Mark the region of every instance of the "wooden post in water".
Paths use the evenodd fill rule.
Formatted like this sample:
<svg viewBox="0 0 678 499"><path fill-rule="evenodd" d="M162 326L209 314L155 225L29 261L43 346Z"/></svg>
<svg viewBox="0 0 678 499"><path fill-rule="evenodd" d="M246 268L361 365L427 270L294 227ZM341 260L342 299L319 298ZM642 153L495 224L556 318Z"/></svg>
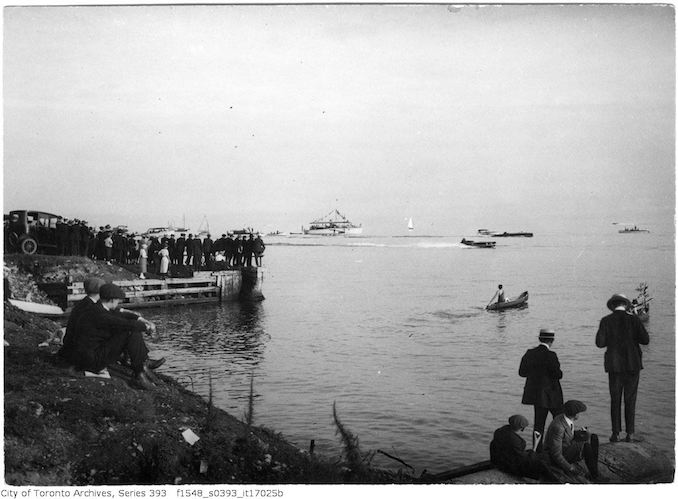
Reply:
<svg viewBox="0 0 678 499"><path fill-rule="evenodd" d="M242 301L260 301L265 299L261 290L263 282L263 269L259 267L245 267L241 268L242 282L239 296Z"/></svg>

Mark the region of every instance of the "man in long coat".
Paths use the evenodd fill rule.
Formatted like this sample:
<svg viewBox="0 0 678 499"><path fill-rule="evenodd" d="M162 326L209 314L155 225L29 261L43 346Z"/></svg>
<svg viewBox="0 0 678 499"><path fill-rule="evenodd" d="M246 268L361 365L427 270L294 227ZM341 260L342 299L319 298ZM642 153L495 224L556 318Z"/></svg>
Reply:
<svg viewBox="0 0 678 499"><path fill-rule="evenodd" d="M537 432L543 436L546 421L549 411L555 418L563 404L563 395L560 380L563 376L557 354L550 349L555 338L555 332L551 329L541 329L539 335L540 345L526 352L521 360L518 374L526 379L522 400L523 404L534 406L534 424L533 443L538 437ZM542 441L536 449L540 450L542 446Z"/></svg>
<svg viewBox="0 0 678 499"><path fill-rule="evenodd" d="M628 298L620 294L615 294L607 301L607 307L613 312L601 319L596 337L596 345L601 348L606 348L604 359L604 367L609 379L609 388L611 399L611 415L612 429L611 442L618 442L621 429L621 404L623 395L627 443L638 440L634 438L635 426L635 409L640 370L643 370L641 345L649 345L649 336L644 326L638 317L627 313L627 309L630 305Z"/></svg>

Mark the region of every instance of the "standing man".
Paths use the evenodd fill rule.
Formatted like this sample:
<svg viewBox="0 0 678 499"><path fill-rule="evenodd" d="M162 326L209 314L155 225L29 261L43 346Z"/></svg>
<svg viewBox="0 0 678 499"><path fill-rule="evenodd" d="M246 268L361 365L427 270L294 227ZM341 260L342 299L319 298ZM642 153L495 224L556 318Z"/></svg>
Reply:
<svg viewBox="0 0 678 499"><path fill-rule="evenodd" d="M193 262L193 253L194 249L193 240L193 234L189 232L188 238L186 241L186 246L185 244L186 252L186 258L184 264L187 266L191 266Z"/></svg>
<svg viewBox="0 0 678 499"><path fill-rule="evenodd" d="M213 259L214 247L214 242L211 238L211 234L208 233L206 237L202 243L202 251L204 259L205 265L208 270L212 270L213 266L212 263Z"/></svg>
<svg viewBox="0 0 678 499"><path fill-rule="evenodd" d="M265 248L265 245L261 237L260 233L257 233L257 237L254 240L253 245L253 249L255 260L255 264L260 268L262 264L262 260Z"/></svg>
<svg viewBox="0 0 678 499"><path fill-rule="evenodd" d="M555 337L555 331L551 329L541 329L538 337L540 345L527 351L522 358L519 369L519 375L526 378L522 400L523 404L534 406L534 422L533 443L544 434L545 423L549 412L555 417L563 404L563 395L560 380L563 376L557 354L551 350ZM542 448L542 441L540 441L537 451Z"/></svg>
<svg viewBox="0 0 678 499"><path fill-rule="evenodd" d="M200 238L196 235L192 240L191 244L192 246L193 262L193 270L199 270L201 266L202 257L203 255L202 242Z"/></svg>
<svg viewBox="0 0 678 499"><path fill-rule="evenodd" d="M184 266L184 253L186 245L185 233L182 233L176 242L175 251L174 261L172 263L176 266Z"/></svg>
<svg viewBox="0 0 678 499"><path fill-rule="evenodd" d="M236 244L233 233L229 232L227 240L226 239L224 249L225 253L225 257L227 268L233 268L235 265L235 261Z"/></svg>
<svg viewBox="0 0 678 499"><path fill-rule="evenodd" d="M252 260L254 253L254 237L252 233L250 233L247 239L243 240L243 251L244 265L251 267L252 265Z"/></svg>
<svg viewBox="0 0 678 499"><path fill-rule="evenodd" d="M628 298L621 294L615 294L607 301L607 307L613 312L601 319L595 342L599 348L607 348L604 358L604 367L609 379L609 388L611 400L611 412L612 432L610 442L618 442L621 429L621 404L623 395L626 432L626 442L639 441L634 437L635 427L635 408L640 369L643 369L641 345L649 345L649 335L638 317L627 313L626 310L630 305Z"/></svg>

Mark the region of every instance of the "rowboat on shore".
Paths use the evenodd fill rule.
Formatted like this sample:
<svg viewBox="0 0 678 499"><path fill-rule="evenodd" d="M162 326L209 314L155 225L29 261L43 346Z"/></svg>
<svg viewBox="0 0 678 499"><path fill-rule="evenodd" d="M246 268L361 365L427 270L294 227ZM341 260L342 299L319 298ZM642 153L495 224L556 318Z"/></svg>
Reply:
<svg viewBox="0 0 678 499"><path fill-rule="evenodd" d="M44 317L57 318L65 315L64 311L59 306L32 302L13 299L9 299L10 303L21 310L35 314Z"/></svg>
<svg viewBox="0 0 678 499"><path fill-rule="evenodd" d="M501 310L509 308L515 308L527 305L528 297L528 291L524 291L522 294L515 298L500 303L496 302L486 306L486 310Z"/></svg>

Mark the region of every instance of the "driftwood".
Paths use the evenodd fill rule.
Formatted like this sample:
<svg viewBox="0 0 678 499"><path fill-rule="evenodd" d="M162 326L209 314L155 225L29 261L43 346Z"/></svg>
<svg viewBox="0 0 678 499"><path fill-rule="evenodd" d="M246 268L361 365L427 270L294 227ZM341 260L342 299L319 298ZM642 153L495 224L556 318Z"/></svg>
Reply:
<svg viewBox="0 0 678 499"><path fill-rule="evenodd" d="M385 456L398 462L411 469L414 470L414 468L408 464L406 462L379 449L378 448L377 452Z"/></svg>
<svg viewBox="0 0 678 499"><path fill-rule="evenodd" d="M421 481L429 483L443 482L452 479L486 470L493 469L495 464L488 460L470 465L464 466L447 471L435 474L428 474L425 469L420 478Z"/></svg>

